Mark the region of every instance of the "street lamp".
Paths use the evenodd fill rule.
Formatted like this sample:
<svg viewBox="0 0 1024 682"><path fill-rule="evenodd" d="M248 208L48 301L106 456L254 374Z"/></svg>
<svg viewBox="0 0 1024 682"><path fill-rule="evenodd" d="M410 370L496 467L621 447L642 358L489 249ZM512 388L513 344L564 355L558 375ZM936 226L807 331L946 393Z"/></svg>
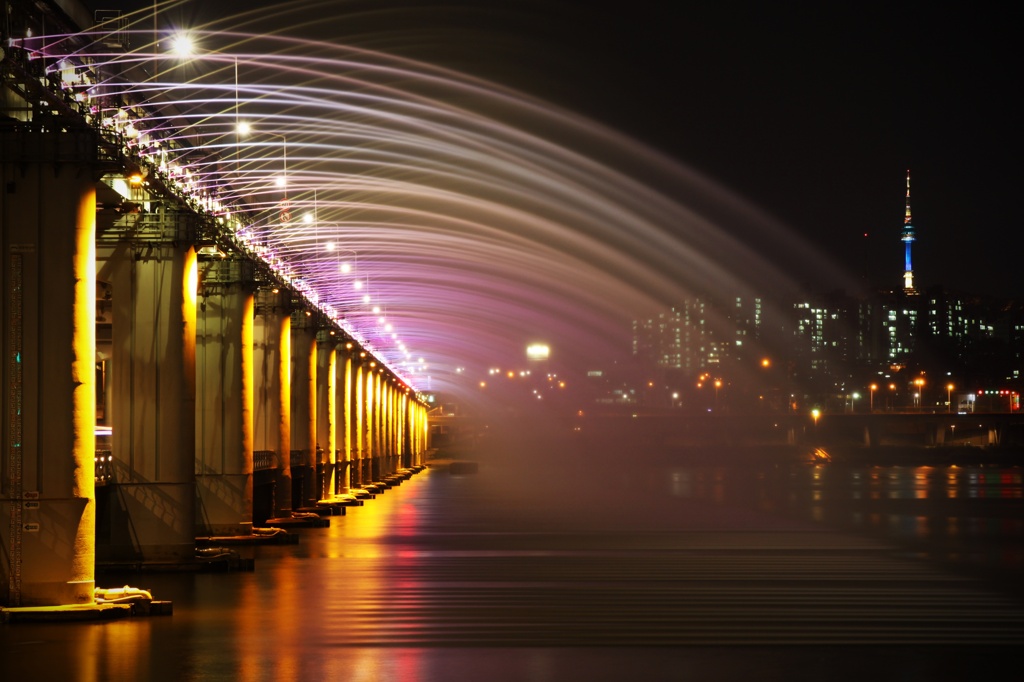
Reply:
<svg viewBox="0 0 1024 682"><path fill-rule="evenodd" d="M340 273L346 275L350 274L357 269L357 263L358 255L354 250L348 249L338 249L333 243L329 245L328 250L335 250L341 253L346 253L352 256L352 260L339 260L338 267Z"/></svg>
<svg viewBox="0 0 1024 682"><path fill-rule="evenodd" d="M955 386L951 383L948 383L946 389L947 387L947 413L951 413L951 392Z"/></svg>
<svg viewBox="0 0 1024 682"><path fill-rule="evenodd" d="M851 396L851 412L854 413L856 412L855 401L860 398L860 394L858 392L854 392Z"/></svg>
<svg viewBox="0 0 1024 682"><path fill-rule="evenodd" d="M716 379L714 382L715 392L715 409L718 410L718 396L719 388L721 387L722 383L720 379Z"/></svg>
<svg viewBox="0 0 1024 682"><path fill-rule="evenodd" d="M873 396L878 387L876 383L872 383L869 387L869 412L873 412Z"/></svg>
<svg viewBox="0 0 1024 682"><path fill-rule="evenodd" d="M257 131L259 134L282 139L282 176L277 178L275 184L282 189L284 195L281 204L281 222L285 223L290 221L290 209L288 205L288 148L287 137L282 134L266 131ZM237 143L240 147L240 139L254 133L252 126L247 121L236 121L236 135L238 139Z"/></svg>
<svg viewBox="0 0 1024 682"><path fill-rule="evenodd" d="M235 173L240 178L239 137L246 135L251 131L251 126L246 122L240 120L239 73L238 55L233 55L234 98L233 109L236 137L236 143L234 147L235 164ZM171 40L170 52L180 60L192 59L197 53L196 43L188 33L181 32L174 35ZM154 36L156 31L156 4L154 0Z"/></svg>
<svg viewBox="0 0 1024 682"><path fill-rule="evenodd" d="M194 43L189 35L181 33L172 37L171 44L171 52L182 59L190 57L194 54Z"/></svg>
<svg viewBox="0 0 1024 682"><path fill-rule="evenodd" d="M919 407L922 405L923 385L925 384L925 380L919 377L914 380L913 384L917 387L917 391L914 395L916 406Z"/></svg>

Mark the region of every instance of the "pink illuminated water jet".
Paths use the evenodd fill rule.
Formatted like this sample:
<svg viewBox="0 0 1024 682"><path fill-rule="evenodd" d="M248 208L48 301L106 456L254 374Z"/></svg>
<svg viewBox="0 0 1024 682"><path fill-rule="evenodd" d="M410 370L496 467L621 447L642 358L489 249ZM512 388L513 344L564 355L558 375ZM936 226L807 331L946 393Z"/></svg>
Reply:
<svg viewBox="0 0 1024 682"><path fill-rule="evenodd" d="M416 386L455 391L463 379L453 368L521 363L526 342L541 336L553 346L553 355L598 365L628 353L629 321L674 304L693 293L716 291L768 294L794 290L797 265L831 273L832 268L785 228L684 165L592 121L492 83L395 56L302 38L301 26L267 35L213 27L190 32L196 50L185 61L154 49L141 14L129 28L139 48L125 52L89 48L91 60L121 63L124 80L89 84L89 99L101 104L132 98L152 105L119 108L104 104L96 114L109 125L131 130L140 154L166 170L212 212L249 219L239 236L303 285ZM245 136L236 127L243 120L251 127Z"/></svg>

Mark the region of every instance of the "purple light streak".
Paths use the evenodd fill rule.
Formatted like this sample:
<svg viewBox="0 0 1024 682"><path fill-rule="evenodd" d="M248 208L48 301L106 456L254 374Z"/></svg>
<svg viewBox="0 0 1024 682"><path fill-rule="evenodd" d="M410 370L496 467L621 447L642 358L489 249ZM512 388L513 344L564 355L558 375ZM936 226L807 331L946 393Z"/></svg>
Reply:
<svg viewBox="0 0 1024 682"><path fill-rule="evenodd" d="M236 236L305 291L414 385L444 390L457 390L456 366L486 367L521 362L527 341L545 338L557 354L608 360L629 350L622 342L630 320L672 304L693 293L714 290L761 293L795 288L778 258L811 262L821 259L783 227L684 166L591 121L486 82L384 54L292 38L215 30L191 32L198 51L185 61L145 46L131 53L89 51L90 60L122 64L124 81L89 84L89 101L107 103L129 99L148 103L131 109L108 106L98 112L108 126L131 132L140 153L214 214L244 214L250 223ZM767 255L733 233L734 225L769 236L777 250ZM240 119L253 127L245 137L235 130ZM343 259L355 264L350 273L340 271ZM144 70L159 62L159 77Z"/></svg>

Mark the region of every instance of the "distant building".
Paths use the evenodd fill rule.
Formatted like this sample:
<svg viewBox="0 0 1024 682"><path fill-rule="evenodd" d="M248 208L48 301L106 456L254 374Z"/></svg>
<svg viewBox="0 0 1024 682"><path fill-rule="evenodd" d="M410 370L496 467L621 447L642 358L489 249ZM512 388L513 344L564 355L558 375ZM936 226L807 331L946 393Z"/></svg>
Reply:
<svg viewBox="0 0 1024 682"><path fill-rule="evenodd" d="M762 298L735 295L715 300L706 296L694 296L652 318L633 321L633 355L638 361L663 369L678 370L686 374L697 374L707 371L714 371L722 366L748 359L751 347L759 340L764 323L764 311Z"/></svg>
<svg viewBox="0 0 1024 682"><path fill-rule="evenodd" d="M788 325L792 343L789 349L789 359L794 377L801 383L822 384L839 381L859 354L858 336L855 331L858 327L856 301L845 294L834 293L826 295L810 296L792 303L792 317Z"/></svg>

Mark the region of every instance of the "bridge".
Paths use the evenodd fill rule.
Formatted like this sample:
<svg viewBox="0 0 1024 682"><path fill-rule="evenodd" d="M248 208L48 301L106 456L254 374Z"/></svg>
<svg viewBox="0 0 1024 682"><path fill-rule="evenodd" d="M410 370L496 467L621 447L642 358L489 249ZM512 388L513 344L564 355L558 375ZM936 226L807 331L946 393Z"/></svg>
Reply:
<svg viewBox="0 0 1024 682"><path fill-rule="evenodd" d="M346 504L369 486L420 468L427 445L427 406L423 396L384 355L248 229L261 210L197 182L178 164L174 131L146 140L136 125L138 115L174 117L172 104L141 100L116 84L125 75L105 72L103 61L89 58L89 39L73 37L93 19L74 15L74 2L12 2L5 26L16 27L19 37L4 34L0 66L0 218L2 222L3 414L0 503L0 603L13 607L93 604L96 562L187 563L195 561L197 537L246 538L268 520L301 518L319 505ZM71 35L48 52L25 36Z"/></svg>
<svg viewBox="0 0 1024 682"><path fill-rule="evenodd" d="M92 602L95 563L186 563L194 561L198 538L254 538L255 528L343 504L393 475L421 467L428 444L427 400L386 347L352 322L352 295L328 297L325 285L345 274L341 257L311 254L312 235L327 226L315 209L327 202L322 175L304 171L300 150L334 132L287 117L299 130L266 126L241 145L239 89L250 88L256 113L274 88L243 83L249 55L210 55L222 79L207 100L176 94L171 85L194 87L156 53L128 54L124 45L151 30L129 27L113 16L92 33L78 30L95 22L74 0L11 0L2 38L0 120L2 253L0 257L4 414L0 436L0 604L59 605ZM512 336L498 318L561 323L601 340L606 310L621 313L641 298L608 274L642 262L632 274L688 273L703 286L749 261L731 241L725 264L714 248L678 247L655 228L654 214L678 227L692 214L640 192L624 197L620 177L591 164L566 183L551 169L575 156L483 119L458 128L448 104L417 120L401 116L427 100L395 102L372 93L397 132L384 141L368 136L376 164L387 158L401 179L435 172L447 181L413 196L401 181L382 190L380 174L349 190L358 195L395 191L407 213L450 212L450 219L406 246L404 267L421 257L424 244L442 244L433 260L456 262L443 273L463 269L434 298L456 299L463 310L488 311L486 332L457 350L479 344L489 353ZM884 444L895 432L845 417L793 415L761 424L767 431L750 436L803 445L816 438ZM979 426L977 432L908 417L917 425L904 436L920 444L966 439L985 445L1006 442L999 427ZM475 318L461 310L448 316L419 312L439 336L458 337ZM735 420L695 419L686 438L740 437ZM574 221L633 241L603 241L561 229L560 206L571 207ZM470 232L479 207L490 214L486 253L456 233ZM309 87L282 105L290 111L329 96ZM504 223L526 224L542 237L498 236ZM571 119L573 136L608 137ZM413 133L433 123L441 135L424 142ZM437 155L420 166L402 164L426 150ZM392 215L363 230L376 240ZM465 149L440 145L441 137L470 141ZM513 184L488 165L493 158L507 168ZM530 288L504 275L528 271ZM351 115L361 124L373 107L364 106ZM479 196L505 193L508 197L486 203ZM449 191L461 183L479 193ZM468 251L477 261L448 257ZM335 198L336 215L350 206ZM315 272L298 266L316 259ZM309 225L298 209L312 209ZM564 297L550 306L552 289Z"/></svg>

